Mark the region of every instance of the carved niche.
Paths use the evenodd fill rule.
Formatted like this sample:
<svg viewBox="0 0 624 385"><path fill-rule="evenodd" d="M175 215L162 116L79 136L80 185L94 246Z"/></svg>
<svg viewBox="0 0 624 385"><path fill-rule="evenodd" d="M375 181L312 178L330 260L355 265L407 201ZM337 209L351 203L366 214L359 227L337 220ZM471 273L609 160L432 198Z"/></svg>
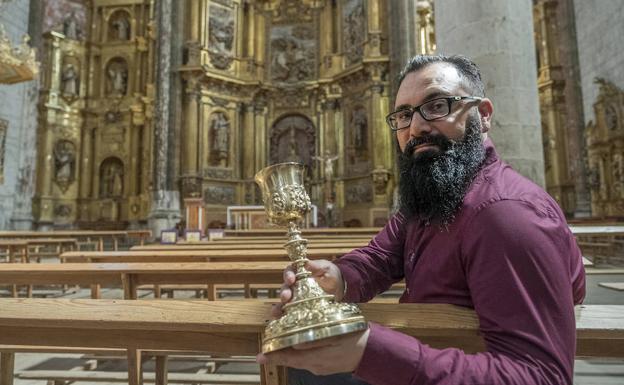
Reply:
<svg viewBox="0 0 624 385"><path fill-rule="evenodd" d="M130 15L127 11L123 10L116 10L110 15L108 22L108 30L107 37L109 41L125 41L130 40L131 36L131 25L130 21L131 19Z"/></svg>
<svg viewBox="0 0 624 385"><path fill-rule="evenodd" d="M270 138L270 162L273 164L284 162L297 162L306 165L311 169L316 146L316 135L314 125L308 118L301 115L290 115L281 118L276 121L271 129Z"/></svg>
<svg viewBox="0 0 624 385"><path fill-rule="evenodd" d="M53 150L54 158L54 180L64 194L75 179L76 157L76 146L72 141L66 140L58 140L55 145Z"/></svg>
<svg viewBox="0 0 624 385"><path fill-rule="evenodd" d="M272 27L270 35L270 77L273 82L291 83L315 79L316 73L316 46L317 42L315 30L312 24L300 24L296 25L282 25Z"/></svg>
<svg viewBox="0 0 624 385"><path fill-rule="evenodd" d="M363 0L346 0L342 8L343 38L343 50L345 55L347 66L359 61L363 58L364 44L366 37L366 18L364 4Z"/></svg>
<svg viewBox="0 0 624 385"><path fill-rule="evenodd" d="M236 27L236 22L234 10L212 3L209 8L209 17L208 28L209 34L208 51L210 63L217 69L225 70L229 68L234 58L234 42Z"/></svg>
<svg viewBox="0 0 624 385"><path fill-rule="evenodd" d="M117 56L109 61L106 67L105 80L106 78L106 95L117 96L125 96L127 92L128 80L128 65L125 59Z"/></svg>
<svg viewBox="0 0 624 385"><path fill-rule="evenodd" d="M209 165L217 167L228 167L229 163L229 154L231 131L231 126L229 121L224 112L219 111L212 114L210 118L210 128L209 132L210 148L210 154Z"/></svg>
<svg viewBox="0 0 624 385"><path fill-rule="evenodd" d="M118 157L108 157L100 164L100 173L99 194L100 198L117 198L123 196L124 188L124 164Z"/></svg>

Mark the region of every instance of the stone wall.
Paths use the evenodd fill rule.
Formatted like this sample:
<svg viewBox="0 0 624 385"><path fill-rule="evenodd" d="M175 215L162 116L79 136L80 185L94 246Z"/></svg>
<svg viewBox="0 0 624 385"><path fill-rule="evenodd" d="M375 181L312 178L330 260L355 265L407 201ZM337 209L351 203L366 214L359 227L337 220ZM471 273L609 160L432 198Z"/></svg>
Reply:
<svg viewBox="0 0 624 385"><path fill-rule="evenodd" d="M6 121L7 125L4 154L4 177L0 185L0 229L29 229L32 224L31 203L33 190L35 159L37 115L36 103L38 94L38 80L10 85L0 85L0 119ZM8 36L14 46L21 42L22 36L28 32L29 18L29 1L11 0L0 5L0 22L5 28Z"/></svg>
<svg viewBox="0 0 624 385"><path fill-rule="evenodd" d="M620 0L574 0L579 59L584 112L586 125L590 120L595 121L593 106L599 91L599 86L593 82L595 77L601 77L611 82L619 88L624 90L624 72L621 67L624 63L624 3Z"/></svg>

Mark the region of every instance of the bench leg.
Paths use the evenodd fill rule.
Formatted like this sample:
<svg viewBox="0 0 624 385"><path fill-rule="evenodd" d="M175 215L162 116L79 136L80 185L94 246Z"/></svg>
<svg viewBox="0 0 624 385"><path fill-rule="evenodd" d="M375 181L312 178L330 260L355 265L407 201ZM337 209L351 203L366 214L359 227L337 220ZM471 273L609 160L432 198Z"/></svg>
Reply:
<svg viewBox="0 0 624 385"><path fill-rule="evenodd" d="M0 384L5 385L13 385L14 369L14 353L10 352L0 352Z"/></svg>
<svg viewBox="0 0 624 385"><path fill-rule="evenodd" d="M127 353L128 361L128 385L143 385L142 370L141 351L136 349L128 349Z"/></svg>
<svg viewBox="0 0 624 385"><path fill-rule="evenodd" d="M167 385L168 377L167 379L168 369L168 357L165 355L157 355L156 358L155 377L156 375L155 385Z"/></svg>

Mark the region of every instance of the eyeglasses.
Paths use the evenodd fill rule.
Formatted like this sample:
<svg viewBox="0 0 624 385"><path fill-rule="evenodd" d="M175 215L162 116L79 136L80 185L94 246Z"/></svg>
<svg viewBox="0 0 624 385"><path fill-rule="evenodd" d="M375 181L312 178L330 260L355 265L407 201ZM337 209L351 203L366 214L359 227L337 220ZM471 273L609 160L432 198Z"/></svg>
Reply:
<svg viewBox="0 0 624 385"><path fill-rule="evenodd" d="M474 96L451 96L438 98L428 101L418 106L406 108L393 112L386 116L386 120L392 131L396 131L404 129L410 126L414 113L418 112L425 121L430 121L442 118L448 116L451 112L451 107L453 102L457 102L463 100L468 100L481 101L482 98Z"/></svg>

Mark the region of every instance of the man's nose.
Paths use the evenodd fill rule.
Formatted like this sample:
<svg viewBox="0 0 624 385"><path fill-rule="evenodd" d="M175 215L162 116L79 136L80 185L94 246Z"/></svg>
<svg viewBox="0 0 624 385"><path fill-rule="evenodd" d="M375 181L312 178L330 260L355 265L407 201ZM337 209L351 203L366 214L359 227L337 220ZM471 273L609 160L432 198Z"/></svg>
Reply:
<svg viewBox="0 0 624 385"><path fill-rule="evenodd" d="M431 133L432 129L429 121L426 121L416 110L412 116L409 128L410 137L418 137L424 135L422 134L427 134Z"/></svg>

